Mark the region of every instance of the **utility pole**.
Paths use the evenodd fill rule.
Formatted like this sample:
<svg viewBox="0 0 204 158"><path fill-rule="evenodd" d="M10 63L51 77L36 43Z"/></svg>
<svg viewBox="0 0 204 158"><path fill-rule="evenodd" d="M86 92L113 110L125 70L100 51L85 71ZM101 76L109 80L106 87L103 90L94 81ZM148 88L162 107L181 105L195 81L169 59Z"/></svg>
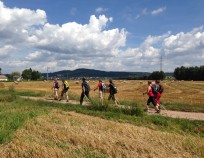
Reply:
<svg viewBox="0 0 204 158"><path fill-rule="evenodd" d="M160 71L162 71L162 66L163 62L162 64L163 60L162 62L162 56L161 54L160 63Z"/></svg>
<svg viewBox="0 0 204 158"><path fill-rule="evenodd" d="M48 79L48 73L49 67L47 67L47 81Z"/></svg>

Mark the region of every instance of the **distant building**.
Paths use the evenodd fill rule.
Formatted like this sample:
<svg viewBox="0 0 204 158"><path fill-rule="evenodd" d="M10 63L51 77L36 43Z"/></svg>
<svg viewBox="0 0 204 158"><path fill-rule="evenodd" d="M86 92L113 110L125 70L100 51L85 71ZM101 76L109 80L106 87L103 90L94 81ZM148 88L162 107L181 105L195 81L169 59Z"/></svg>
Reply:
<svg viewBox="0 0 204 158"><path fill-rule="evenodd" d="M0 75L0 81L8 81L8 78L4 75Z"/></svg>

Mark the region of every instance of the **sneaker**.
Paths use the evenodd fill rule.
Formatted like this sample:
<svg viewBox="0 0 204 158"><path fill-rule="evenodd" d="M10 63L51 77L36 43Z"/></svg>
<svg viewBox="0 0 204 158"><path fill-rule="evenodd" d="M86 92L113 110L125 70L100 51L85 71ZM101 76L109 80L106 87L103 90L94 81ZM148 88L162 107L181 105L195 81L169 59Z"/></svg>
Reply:
<svg viewBox="0 0 204 158"><path fill-rule="evenodd" d="M159 109L154 113L160 113L160 109Z"/></svg>

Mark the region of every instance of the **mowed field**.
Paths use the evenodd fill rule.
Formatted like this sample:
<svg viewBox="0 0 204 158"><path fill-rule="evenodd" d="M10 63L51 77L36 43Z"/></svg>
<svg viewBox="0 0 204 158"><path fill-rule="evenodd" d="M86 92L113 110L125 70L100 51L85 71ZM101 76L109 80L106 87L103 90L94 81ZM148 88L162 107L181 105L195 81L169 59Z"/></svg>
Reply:
<svg viewBox="0 0 204 158"><path fill-rule="evenodd" d="M0 101L0 124L0 139L2 143L0 145L0 158L8 158L12 157L17 158L22 157L31 158L29 157L39 158L43 157L48 158L53 158L57 157L64 158L104 158L108 157L121 158L140 158L153 157L162 158L171 157L169 158L182 157L191 158L204 156L203 121L197 121L193 122L188 120L179 120L157 116L151 117L140 117L119 114L118 119L115 120L109 116L109 113L88 110L86 114L72 110L66 110L66 105L60 104L41 102L19 98L12 102ZM181 103L181 105L195 106L204 107L204 82L184 81L162 81L165 89L162 99L163 105ZM118 81L114 81L119 91L116 95L117 99L124 104L130 101L145 104L147 97L141 94L146 91L147 85L146 81ZM24 91L42 92L47 97L53 97L53 92L51 89L53 81L37 81L35 82L21 82L17 83L11 82L5 82L0 85L1 89L8 89L13 85L16 91ZM70 81L70 94L73 99L79 99L81 91L81 81ZM91 88L91 96L97 99L98 93L93 91L99 81L89 81ZM133 123L138 120L138 124L143 119L149 118L153 118L156 124L150 124L146 123L138 125ZM7 134L7 129L13 133L7 141L2 140ZM15 122L19 122L24 119L26 120L17 129ZM174 130L174 127L180 126L180 122L183 122L182 130ZM80 108L86 112L86 107L73 105ZM10 116L13 120L6 123ZM188 131L191 128L195 130L192 133ZM127 119L133 119L133 122L128 122ZM195 129L193 127L193 123L197 124ZM201 135L195 133L200 131ZM106 99L109 94L105 94ZM98 116L93 114L98 112ZM10 128L5 127L10 124Z"/></svg>
<svg viewBox="0 0 204 158"><path fill-rule="evenodd" d="M162 103L178 104L178 103L182 104L186 104L190 106L194 106L198 105L203 107L204 109L204 81L161 81L161 83L164 87L164 92L161 99ZM114 82L117 87L119 91L116 95L116 97L120 102L123 101L133 101L145 104L148 97L147 96L143 96L142 93L146 91L147 87L147 81L130 80L126 81L122 80L115 80ZM9 86L14 85L16 90L21 91L25 91L44 92L46 96L52 96L53 92L51 89L53 82L54 81L40 81L38 82L20 82L17 84L10 82L5 82L5 88L9 88ZM80 98L81 88L81 81L71 80L69 81L70 85L70 89L69 92L76 97ZM89 82L91 89L92 89L90 93L91 97L97 97L98 95L97 91L94 92L93 90L97 85L98 81L94 81L90 80ZM105 98L107 98L109 93L105 93ZM108 81L104 81L106 85L108 85ZM58 82L61 84L61 81Z"/></svg>

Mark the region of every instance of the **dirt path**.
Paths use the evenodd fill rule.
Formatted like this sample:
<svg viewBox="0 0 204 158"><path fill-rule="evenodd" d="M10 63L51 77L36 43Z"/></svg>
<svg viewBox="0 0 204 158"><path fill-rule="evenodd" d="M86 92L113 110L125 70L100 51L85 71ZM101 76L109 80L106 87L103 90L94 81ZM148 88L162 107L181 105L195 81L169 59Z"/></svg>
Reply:
<svg viewBox="0 0 204 158"><path fill-rule="evenodd" d="M148 114L153 115L159 115L175 118L181 118L193 120L204 120L204 113L188 112L176 111L166 110L162 109L160 113L160 114L155 113L155 110L154 109L150 109L148 113ZM67 102L64 100L58 101L54 100L51 98L36 97L24 96L20 96L23 98L36 100L40 100L50 102L55 102L65 104L69 103L70 104L79 104L79 101L75 100L69 100L69 102ZM87 106L90 105L90 102L83 101L83 106ZM122 107L121 105L120 107Z"/></svg>

